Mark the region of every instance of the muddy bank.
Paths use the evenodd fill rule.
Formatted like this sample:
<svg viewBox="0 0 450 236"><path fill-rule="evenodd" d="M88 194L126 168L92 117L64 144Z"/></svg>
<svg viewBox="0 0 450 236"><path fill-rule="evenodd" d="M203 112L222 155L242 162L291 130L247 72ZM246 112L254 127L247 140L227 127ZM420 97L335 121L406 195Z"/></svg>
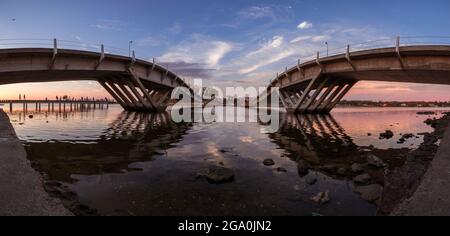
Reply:
<svg viewBox="0 0 450 236"><path fill-rule="evenodd" d="M378 215L388 215L406 199L410 198L416 191L421 183L424 176L431 164L439 148L439 143L448 128L450 121L450 114L445 112L443 117L439 119L428 119L424 122L434 128L434 132L419 134L424 136L424 142L416 149L407 154L404 164L400 167L387 172L386 173L384 179L384 187L382 196L378 211ZM431 201L431 195L430 198L425 201ZM449 156L450 154L447 153L443 155ZM441 146L446 145L441 143Z"/></svg>
<svg viewBox="0 0 450 236"><path fill-rule="evenodd" d="M59 199L50 197L44 189L42 178L31 166L27 159L27 155L21 143L18 139L10 123L8 116L0 108L0 190L0 215L19 215L23 216L38 215L57 215L68 216L73 214L64 208Z"/></svg>

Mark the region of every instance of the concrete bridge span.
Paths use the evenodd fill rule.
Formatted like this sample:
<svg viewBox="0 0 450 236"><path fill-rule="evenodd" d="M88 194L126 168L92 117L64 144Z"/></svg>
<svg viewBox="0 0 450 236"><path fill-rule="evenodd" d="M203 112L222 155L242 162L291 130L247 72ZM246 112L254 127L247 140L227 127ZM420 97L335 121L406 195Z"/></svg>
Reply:
<svg viewBox="0 0 450 236"><path fill-rule="evenodd" d="M54 48L24 48L0 49L0 85L16 83L65 81L84 80L98 81L113 98L126 110L160 111L166 109L172 90L177 86L189 87L181 78L169 70L153 62L136 59L134 53L129 57L110 54L105 53L102 45L101 52L97 52L63 49L57 49L56 40ZM67 88L70 90L70 83Z"/></svg>
<svg viewBox="0 0 450 236"><path fill-rule="evenodd" d="M450 85L450 46L441 45L413 46L401 46L397 42L397 47L382 48L350 52L350 46L347 47L346 53L322 58L317 53L317 59L303 63L299 63L280 74L271 82L268 88L279 87L281 102L288 111L300 113L328 113L347 93L360 80L373 81L379 81L402 82L436 84L445 84Z"/></svg>

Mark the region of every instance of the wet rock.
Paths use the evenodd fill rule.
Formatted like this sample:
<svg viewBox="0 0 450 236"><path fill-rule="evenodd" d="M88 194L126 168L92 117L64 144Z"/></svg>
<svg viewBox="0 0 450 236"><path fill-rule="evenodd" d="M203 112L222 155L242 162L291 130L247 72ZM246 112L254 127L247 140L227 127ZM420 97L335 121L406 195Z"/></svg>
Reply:
<svg viewBox="0 0 450 236"><path fill-rule="evenodd" d="M367 155L367 161L369 165L380 168L386 166L386 164L378 157L373 154L369 153Z"/></svg>
<svg viewBox="0 0 450 236"><path fill-rule="evenodd" d="M424 120L426 121L424 123L432 127L432 128L436 128L439 123L439 122L440 121L435 118L431 119Z"/></svg>
<svg viewBox="0 0 450 236"><path fill-rule="evenodd" d="M364 174L359 175L355 177L354 176L353 182L356 184L364 184L368 183L371 179L370 175L366 173Z"/></svg>
<svg viewBox="0 0 450 236"><path fill-rule="evenodd" d="M338 168L337 173L337 174L341 175L345 175L347 171L347 169L342 167L340 168Z"/></svg>
<svg viewBox="0 0 450 236"><path fill-rule="evenodd" d="M197 174L198 177L206 177L209 182L214 183L223 183L232 182L234 179L234 173L232 169L227 168L219 166L212 165L208 167L208 169Z"/></svg>
<svg viewBox="0 0 450 236"><path fill-rule="evenodd" d="M393 137L394 135L394 134L391 130L387 130L383 133L380 133L379 136L380 139L389 139Z"/></svg>
<svg viewBox="0 0 450 236"><path fill-rule="evenodd" d="M310 198L310 200L317 204L322 205L330 201L329 191L324 191L326 192L320 192L315 195L314 196Z"/></svg>
<svg viewBox="0 0 450 236"><path fill-rule="evenodd" d="M305 181L308 185L312 185L316 183L317 181L317 177L314 173L314 175L310 175L306 176Z"/></svg>
<svg viewBox="0 0 450 236"><path fill-rule="evenodd" d="M370 202L374 202L379 199L380 199L382 192L383 188L381 185L377 184L373 184L371 185L363 186L359 186L355 187L355 192L356 192L361 195L359 196L363 199Z"/></svg>
<svg viewBox="0 0 450 236"><path fill-rule="evenodd" d="M353 163L351 167L352 172L357 173L359 173L363 171L363 169L362 165L357 163Z"/></svg>
<svg viewBox="0 0 450 236"><path fill-rule="evenodd" d="M333 172L335 171L337 167L336 166L331 164L326 164L328 165L321 166L320 169L326 172Z"/></svg>
<svg viewBox="0 0 450 236"><path fill-rule="evenodd" d="M407 134L403 134L402 137L402 138L407 139L413 138L415 135L411 133L405 133Z"/></svg>
<svg viewBox="0 0 450 236"><path fill-rule="evenodd" d="M309 172L308 164L303 160L299 160L297 164L297 169L299 176L304 176L308 174Z"/></svg>
<svg viewBox="0 0 450 236"><path fill-rule="evenodd" d="M420 111L415 114L422 115L435 115L436 113L432 111Z"/></svg>
<svg viewBox="0 0 450 236"><path fill-rule="evenodd" d="M275 164L275 162L271 159L265 159L263 162L264 165L267 166L271 166Z"/></svg>
<svg viewBox="0 0 450 236"><path fill-rule="evenodd" d="M281 167L277 167L275 170L278 172L287 172L287 170L285 168Z"/></svg>
<svg viewBox="0 0 450 236"><path fill-rule="evenodd" d="M406 139L402 138L400 138L397 142L397 144L402 144L406 142Z"/></svg>

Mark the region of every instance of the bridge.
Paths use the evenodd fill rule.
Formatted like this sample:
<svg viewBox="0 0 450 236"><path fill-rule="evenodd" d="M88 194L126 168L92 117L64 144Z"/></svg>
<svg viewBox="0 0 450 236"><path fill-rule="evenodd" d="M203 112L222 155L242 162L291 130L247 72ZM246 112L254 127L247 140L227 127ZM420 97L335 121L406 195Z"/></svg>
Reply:
<svg viewBox="0 0 450 236"><path fill-rule="evenodd" d="M136 58L134 51L130 51L129 57L108 53L103 45L97 46L98 52L75 49L64 49L58 48L58 42L69 43L71 42L53 39L53 47L47 48L42 47L24 48L12 48L0 49L0 85L18 83L41 82L68 81L86 80L97 81L125 110L138 111L161 111L166 109L173 89L180 86L190 88L182 79L173 72L155 63L142 60ZM69 83L66 89L70 90ZM83 49L87 47L82 45Z"/></svg>
<svg viewBox="0 0 450 236"><path fill-rule="evenodd" d="M270 88L279 87L281 102L288 112L305 113L329 113L357 82L362 80L371 81L405 82L450 85L450 45L420 45L421 41L416 45L411 44L400 45L400 37L397 37L392 46L373 49L351 51L350 44L345 48L344 52L329 56L321 57L319 51L313 59L302 63L298 62L295 66L288 68L282 73L277 74L276 78L270 82L267 92L270 96Z"/></svg>

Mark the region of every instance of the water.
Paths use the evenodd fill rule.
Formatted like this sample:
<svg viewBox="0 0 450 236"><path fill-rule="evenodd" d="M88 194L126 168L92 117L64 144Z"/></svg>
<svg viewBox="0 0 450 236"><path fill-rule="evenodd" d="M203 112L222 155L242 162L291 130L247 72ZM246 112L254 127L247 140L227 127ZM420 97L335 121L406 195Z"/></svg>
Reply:
<svg viewBox="0 0 450 236"><path fill-rule="evenodd" d="M417 135L401 144L397 143L402 134L428 132L433 130L422 122L429 117L440 117L442 109L425 109L438 111L436 115L416 115L417 108L368 108L336 109L331 116L303 115L285 115L281 117L281 130L272 134L260 134L260 125L256 123L209 123L177 124L171 122L170 114L143 114L123 112L119 106L112 105L108 110L93 110L62 113L56 112L13 112L9 115L18 136L23 141L33 167L45 175L49 181L61 183L63 191L71 194L60 196L64 200L75 200L97 211L100 215L309 215L313 214L334 215L373 215L376 211L376 204L365 201L354 192L352 180L354 174L349 170L352 163L357 162L370 150L388 163L391 170L402 165L405 154L419 145L423 140L423 136ZM234 170L234 182L214 184L196 175L210 165L223 166ZM309 199L320 191L330 191L331 200L327 205L317 205ZM311 168L307 176L298 173L299 160L305 160ZM391 129L395 135L392 139L378 139L379 133ZM315 175L318 181L313 185L308 185L304 180ZM377 178L378 171L370 170L375 182L382 184L382 178ZM268 167L261 163L268 158L273 159L276 165ZM346 168L344 173L337 173L336 169ZM284 168L287 172L276 171L278 167ZM335 168L330 171L330 164Z"/></svg>

